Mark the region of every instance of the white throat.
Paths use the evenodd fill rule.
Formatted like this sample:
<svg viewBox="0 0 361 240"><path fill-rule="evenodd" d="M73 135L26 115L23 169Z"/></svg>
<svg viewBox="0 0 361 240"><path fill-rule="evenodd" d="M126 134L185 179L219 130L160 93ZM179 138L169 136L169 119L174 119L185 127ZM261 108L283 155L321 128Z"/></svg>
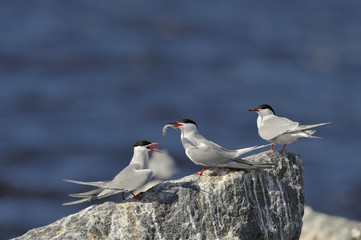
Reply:
<svg viewBox="0 0 361 240"><path fill-rule="evenodd" d="M264 119L268 118L269 117L274 116L273 112L269 109L263 109L258 112L257 124L258 128L263 126L263 123Z"/></svg>
<svg viewBox="0 0 361 240"><path fill-rule="evenodd" d="M191 147L197 147L204 138L199 134L197 128L193 127L195 128L192 128L182 129L181 134L181 139L184 149L187 149Z"/></svg>
<svg viewBox="0 0 361 240"><path fill-rule="evenodd" d="M149 157L148 152L147 150L134 148L134 153L132 158L130 164L139 164L141 169L145 169L149 168Z"/></svg>

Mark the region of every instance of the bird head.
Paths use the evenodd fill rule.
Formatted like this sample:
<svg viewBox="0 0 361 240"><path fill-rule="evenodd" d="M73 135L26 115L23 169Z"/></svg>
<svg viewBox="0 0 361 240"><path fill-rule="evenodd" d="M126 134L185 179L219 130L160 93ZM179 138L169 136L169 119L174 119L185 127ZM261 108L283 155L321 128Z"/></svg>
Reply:
<svg viewBox="0 0 361 240"><path fill-rule="evenodd" d="M152 146L160 144L158 143L153 143L147 140L141 140L139 141L134 144L134 148L150 151L160 152L159 150L151 147Z"/></svg>
<svg viewBox="0 0 361 240"><path fill-rule="evenodd" d="M171 127L172 128L176 129L178 132L192 130L197 129L197 125L193 120L187 119L181 119L183 120L179 120L179 121L166 124L163 129L163 135L165 135L167 128Z"/></svg>
<svg viewBox="0 0 361 240"><path fill-rule="evenodd" d="M266 104L261 104L263 105L260 105L256 108L248 110L250 111L257 112L259 114L271 114L275 115L275 113L273 109L270 105Z"/></svg>

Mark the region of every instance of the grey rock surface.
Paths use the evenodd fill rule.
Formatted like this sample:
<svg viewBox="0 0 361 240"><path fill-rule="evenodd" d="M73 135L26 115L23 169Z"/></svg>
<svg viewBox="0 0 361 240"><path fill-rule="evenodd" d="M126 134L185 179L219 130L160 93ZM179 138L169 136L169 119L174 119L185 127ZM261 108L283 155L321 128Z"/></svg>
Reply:
<svg viewBox="0 0 361 240"><path fill-rule="evenodd" d="M303 220L303 227L301 235L301 240L361 240L361 222L355 221L350 220L342 217L332 216L321 213L314 211L311 207L305 206L305 212Z"/></svg>
<svg viewBox="0 0 361 240"><path fill-rule="evenodd" d="M304 209L303 168L302 158L294 154L267 151L247 158L249 160L264 162L272 162L276 164L274 168L267 170L246 172L238 170L222 168L215 168L205 171L203 176L193 175L176 180L160 183L142 194L143 200L130 199L119 203L108 202L98 205L91 206L75 214L60 219L49 225L31 230L16 239L253 239L299 239L301 232Z"/></svg>

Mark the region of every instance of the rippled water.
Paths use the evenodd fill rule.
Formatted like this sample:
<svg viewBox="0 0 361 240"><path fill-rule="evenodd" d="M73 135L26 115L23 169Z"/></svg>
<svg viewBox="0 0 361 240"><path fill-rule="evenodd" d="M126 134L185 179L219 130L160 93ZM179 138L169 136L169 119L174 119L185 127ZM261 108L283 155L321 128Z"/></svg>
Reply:
<svg viewBox="0 0 361 240"><path fill-rule="evenodd" d="M161 136L163 124L183 118L190 118L197 122L201 134L229 149L264 144L264 140L257 135L256 114L246 111L263 103L271 104L278 114L306 124L333 121L332 125L320 127L316 134L323 139L303 139L288 146L287 150L301 155L304 159L306 203L319 211L361 220L361 165L359 157L361 134L360 122L361 118L360 100L361 80L361 18L359 1L321 1L309 3L276 1L269 2L211 1L205 3L190 1L97 1L93 0L63 1L22 1L0 2L0 144L0 238L16 237L32 228L48 224L59 218L85 208L87 204L63 207L61 203L71 200L66 194L83 190L80 186L65 183L61 179L66 178L92 181L109 179L128 163L131 157L133 143L142 138L161 143L175 159L180 170L173 178L181 177L200 169L186 158L177 133L169 131L166 137ZM120 196L108 199L118 201Z"/></svg>

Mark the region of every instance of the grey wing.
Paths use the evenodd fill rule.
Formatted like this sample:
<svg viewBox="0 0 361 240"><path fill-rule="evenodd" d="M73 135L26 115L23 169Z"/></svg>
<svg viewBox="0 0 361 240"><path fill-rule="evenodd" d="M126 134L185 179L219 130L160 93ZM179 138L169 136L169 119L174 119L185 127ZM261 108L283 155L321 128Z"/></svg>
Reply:
<svg viewBox="0 0 361 240"><path fill-rule="evenodd" d="M74 197L81 198L81 199L74 201L61 204L63 205L71 205L78 204L91 201L97 200L103 198L122 192L123 191L108 189L104 189L98 188L87 192L81 193L69 194L69 196Z"/></svg>
<svg viewBox="0 0 361 240"><path fill-rule="evenodd" d="M267 168L277 165L274 163L265 163L250 161L245 159L235 158L233 159L231 159L238 163L241 163L246 165L258 167L262 168L265 167L263 168Z"/></svg>
<svg viewBox="0 0 361 240"><path fill-rule="evenodd" d="M94 196L96 196L104 190L100 188L95 188L97 189L91 190L86 192L78 193L69 194L70 197L83 198Z"/></svg>
<svg viewBox="0 0 361 240"><path fill-rule="evenodd" d="M327 123L322 123L310 125L300 125L290 132L297 131L306 130L308 129L317 127L321 126L332 123L330 122L325 122Z"/></svg>
<svg viewBox="0 0 361 240"><path fill-rule="evenodd" d="M125 181L133 171L140 168L139 164L132 164L124 169L116 175L114 179L110 181L88 182L79 181L64 179L64 181L80 184L87 185L95 186L100 187L86 192L80 193L68 194L72 197L80 198L82 199L62 204L65 205L70 205L82 203L91 201L107 197L127 190L127 182Z"/></svg>
<svg viewBox="0 0 361 240"><path fill-rule="evenodd" d="M134 169L139 169L141 165L137 164L131 164L133 165L129 165L116 175L113 179L114 180L104 181L86 182L82 181L72 180L67 179L63 179L64 181L78 184L94 186L101 188L112 188L110 187L114 186L115 182L118 183L122 181L127 178L129 174L131 174Z"/></svg>
<svg viewBox="0 0 361 240"><path fill-rule="evenodd" d="M108 182L105 186L105 188L109 189L125 191L131 191L136 189L142 186L147 182L148 182L152 175L152 170L150 169L140 169L140 165L138 164L132 164L127 167L121 171L118 175L116 175L112 181Z"/></svg>
<svg viewBox="0 0 361 240"><path fill-rule="evenodd" d="M202 144L204 145L199 146L196 148L190 148L186 149L186 153L189 158L195 163L198 165L201 165L211 167L216 167L217 165L234 157L232 153L230 152L225 151L220 147L216 145L208 145Z"/></svg>
<svg viewBox="0 0 361 240"><path fill-rule="evenodd" d="M122 192L122 190L114 189L108 189L99 188L89 191L86 192L69 194L70 197L83 198L92 198L93 200L98 199L99 199L116 194Z"/></svg>
<svg viewBox="0 0 361 240"><path fill-rule="evenodd" d="M114 189L103 189L103 191L97 195L97 199L99 199L114 195L119 193L124 192L124 190Z"/></svg>
<svg viewBox="0 0 361 240"><path fill-rule="evenodd" d="M62 204L65 205L72 205L87 202L96 200L100 199L123 192L119 190L107 189L98 188L87 192L79 193L69 194L69 196L78 198L82 198L80 199L75 201L64 203Z"/></svg>
<svg viewBox="0 0 361 240"><path fill-rule="evenodd" d="M81 199L74 201L61 204L63 205L71 205L78 204L95 200L102 198L103 197L99 197L99 194L105 189L98 188L93 190L81 193L79 193L69 194L69 196L78 198L82 198Z"/></svg>
<svg viewBox="0 0 361 240"><path fill-rule="evenodd" d="M83 185L87 185L99 187L105 186L104 185L108 182L110 181L103 181L89 182L79 181L66 179L62 179L67 182L79 184Z"/></svg>
<svg viewBox="0 0 361 240"><path fill-rule="evenodd" d="M223 167L239 169L246 170L260 170L270 168L271 168L276 164L270 163L259 163L250 161L243 159L236 158L231 160L230 160L217 165L217 167Z"/></svg>
<svg viewBox="0 0 361 240"><path fill-rule="evenodd" d="M233 159L234 157L238 157L249 152L262 148L266 147L272 144L265 144L267 145L255 146L244 148L239 149L235 150L230 150L223 148L221 149L224 151L228 153L233 155Z"/></svg>
<svg viewBox="0 0 361 240"><path fill-rule="evenodd" d="M207 140L207 145L210 147L217 149L217 148L224 149L223 147L214 142Z"/></svg>
<svg viewBox="0 0 361 240"><path fill-rule="evenodd" d="M82 203L89 202L93 200L97 200L90 197L87 198L84 198L74 201L61 204L65 206L68 205L73 205Z"/></svg>
<svg viewBox="0 0 361 240"><path fill-rule="evenodd" d="M267 140L270 140L288 131L291 131L299 126L299 123L286 118L275 116L273 117L268 119L264 121L263 126L259 129L259 133L261 137Z"/></svg>

